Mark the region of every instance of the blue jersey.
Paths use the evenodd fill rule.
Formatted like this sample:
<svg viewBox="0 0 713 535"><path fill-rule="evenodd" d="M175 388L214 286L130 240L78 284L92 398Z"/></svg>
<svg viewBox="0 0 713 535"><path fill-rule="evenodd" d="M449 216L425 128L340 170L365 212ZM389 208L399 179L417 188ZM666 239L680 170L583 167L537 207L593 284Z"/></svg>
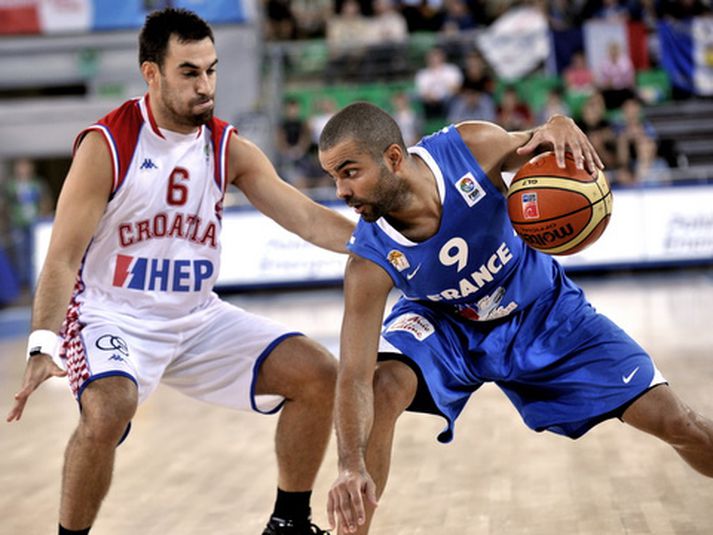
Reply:
<svg viewBox="0 0 713 535"><path fill-rule="evenodd" d="M629 403L651 387L665 381L643 349L605 316L598 313L553 258L528 247L514 232L508 217L505 197L489 180L453 125L422 140L411 152L424 160L434 174L442 205L441 223L436 234L418 244L406 238L382 218L373 223L359 221L349 246L352 252L374 262L386 270L403 295L384 321L379 360L400 359L418 371L419 393L409 410L443 415L449 424L439 437L445 443L453 437L454 423L472 393L486 382L495 382L509 397L529 427L536 430L548 430L576 438L604 419L620 415Z"/></svg>
<svg viewBox="0 0 713 535"><path fill-rule="evenodd" d="M442 204L441 222L437 234L418 244L398 233L384 217L371 224L360 219L349 245L351 251L376 263L386 270L407 299L440 304L467 318L480 321L500 318L525 307L554 286L561 278L561 269L554 259L527 246L515 233L509 219L504 195L491 183L455 127L451 126L423 139L411 152L424 160L434 174Z"/></svg>

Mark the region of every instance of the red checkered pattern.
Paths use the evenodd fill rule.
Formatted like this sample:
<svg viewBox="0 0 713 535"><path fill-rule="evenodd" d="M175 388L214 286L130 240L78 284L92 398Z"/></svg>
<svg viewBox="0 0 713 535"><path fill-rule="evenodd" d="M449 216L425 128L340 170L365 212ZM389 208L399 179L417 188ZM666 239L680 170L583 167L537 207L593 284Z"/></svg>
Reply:
<svg viewBox="0 0 713 535"><path fill-rule="evenodd" d="M63 340L59 355L65 364L71 389L76 397L82 384L90 377L89 369L86 360L86 356L81 338L81 331L83 327L79 320L79 303L77 298L84 290L84 284L81 279L81 271L80 269L75 286L60 333Z"/></svg>

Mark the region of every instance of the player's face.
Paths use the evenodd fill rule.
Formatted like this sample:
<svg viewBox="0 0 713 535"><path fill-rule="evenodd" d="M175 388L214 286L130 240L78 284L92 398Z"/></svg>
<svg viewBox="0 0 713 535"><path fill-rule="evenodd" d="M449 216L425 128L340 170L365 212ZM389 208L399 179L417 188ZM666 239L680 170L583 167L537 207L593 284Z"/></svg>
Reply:
<svg viewBox="0 0 713 535"><path fill-rule="evenodd" d="M334 179L337 191L337 196L351 206L365 220L371 222L375 221L398 209L404 200L405 193L400 179L391 170L385 158L375 162L373 155L361 148L354 140L348 140L340 143L326 151L320 151L319 156L320 162L325 171Z"/></svg>
<svg viewBox="0 0 713 535"><path fill-rule="evenodd" d="M200 41L181 42L173 35L170 40L163 66L157 77L158 92L162 107L169 120L180 126L192 128L206 123L213 117L216 80L217 55L212 41L208 37Z"/></svg>

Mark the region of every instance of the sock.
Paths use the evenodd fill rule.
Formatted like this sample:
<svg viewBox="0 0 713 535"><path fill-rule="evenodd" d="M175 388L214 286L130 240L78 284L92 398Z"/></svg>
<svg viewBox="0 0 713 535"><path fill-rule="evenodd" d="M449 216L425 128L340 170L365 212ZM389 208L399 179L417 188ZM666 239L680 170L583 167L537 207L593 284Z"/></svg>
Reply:
<svg viewBox="0 0 713 535"><path fill-rule="evenodd" d="M286 520L305 521L310 518L311 513L310 502L312 491L296 492L288 492L278 488L277 491L277 496L274 509L272 516Z"/></svg>
<svg viewBox="0 0 713 535"><path fill-rule="evenodd" d="M60 523L59 528L59 530L58 535L88 535L91 528L91 526L87 528L79 530L71 530L64 528Z"/></svg>

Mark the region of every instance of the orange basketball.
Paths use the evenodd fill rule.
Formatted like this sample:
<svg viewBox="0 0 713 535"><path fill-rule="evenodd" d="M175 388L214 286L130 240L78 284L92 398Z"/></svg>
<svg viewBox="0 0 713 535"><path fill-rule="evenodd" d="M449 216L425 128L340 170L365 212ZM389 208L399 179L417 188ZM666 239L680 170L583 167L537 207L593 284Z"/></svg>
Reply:
<svg viewBox="0 0 713 535"><path fill-rule="evenodd" d="M577 169L572 154L566 153L566 168L558 167L554 152L545 152L531 159L515 174L507 195L508 211L514 229L527 244L536 249L552 255L569 255L582 250L596 241L605 230L612 212L612 195L604 174L599 170L593 174L584 169Z"/></svg>

